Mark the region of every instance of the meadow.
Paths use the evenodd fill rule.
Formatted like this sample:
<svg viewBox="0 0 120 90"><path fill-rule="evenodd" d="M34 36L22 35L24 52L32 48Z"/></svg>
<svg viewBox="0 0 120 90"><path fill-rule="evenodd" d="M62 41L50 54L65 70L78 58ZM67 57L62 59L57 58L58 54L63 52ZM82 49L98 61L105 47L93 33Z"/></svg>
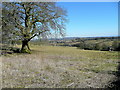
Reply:
<svg viewBox="0 0 120 90"><path fill-rule="evenodd" d="M31 45L32 52L31 54L27 54L15 53L9 55L9 54L5 56L2 56L2 88L105 88L108 84L109 86L111 82L116 79L115 72L117 71L118 61L118 52L114 51L104 51L86 50L78 49L75 47L52 46L47 46Z"/></svg>

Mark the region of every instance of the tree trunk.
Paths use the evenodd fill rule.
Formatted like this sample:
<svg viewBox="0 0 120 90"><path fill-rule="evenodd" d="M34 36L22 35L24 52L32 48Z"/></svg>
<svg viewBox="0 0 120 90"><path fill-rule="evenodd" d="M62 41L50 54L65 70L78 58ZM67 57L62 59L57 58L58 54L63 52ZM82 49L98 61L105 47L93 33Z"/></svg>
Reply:
<svg viewBox="0 0 120 90"><path fill-rule="evenodd" d="M30 51L30 49L28 43L30 41L26 40L24 40L22 41L22 45L21 52L24 53L29 53Z"/></svg>

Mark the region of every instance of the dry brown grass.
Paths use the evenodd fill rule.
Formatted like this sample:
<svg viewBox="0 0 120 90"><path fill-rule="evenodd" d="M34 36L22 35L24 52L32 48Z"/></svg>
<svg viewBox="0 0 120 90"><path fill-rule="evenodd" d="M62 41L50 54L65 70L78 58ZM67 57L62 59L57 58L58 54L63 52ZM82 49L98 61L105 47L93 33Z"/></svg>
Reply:
<svg viewBox="0 0 120 90"><path fill-rule="evenodd" d="M89 51L81 50L71 47L63 47L43 46L32 46L33 53L31 54L15 54L8 56L3 56L2 59L2 87L5 88L66 88L70 87L75 88L88 88L90 87L99 88L105 87L111 80L115 78L114 73L116 71L117 63L117 59L116 57L118 56L117 52L113 52L95 51Z"/></svg>
<svg viewBox="0 0 120 90"><path fill-rule="evenodd" d="M0 57L0 90L2 87L2 57Z"/></svg>

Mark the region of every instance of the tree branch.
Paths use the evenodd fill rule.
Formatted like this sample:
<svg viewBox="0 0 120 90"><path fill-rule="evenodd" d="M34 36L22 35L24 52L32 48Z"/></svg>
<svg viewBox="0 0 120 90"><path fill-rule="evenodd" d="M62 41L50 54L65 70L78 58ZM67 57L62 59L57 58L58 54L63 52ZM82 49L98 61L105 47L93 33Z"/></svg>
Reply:
<svg viewBox="0 0 120 90"><path fill-rule="evenodd" d="M37 33L33 35L33 36L28 39L28 41L29 41L36 36L40 35L40 34L45 32L50 30L45 30L43 31L42 31L37 34Z"/></svg>
<svg viewBox="0 0 120 90"><path fill-rule="evenodd" d="M48 22L52 19L55 19L60 17L62 16L55 16L57 17L54 16L52 17L51 17L45 20L45 19L40 20L36 20L32 23L41 22Z"/></svg>

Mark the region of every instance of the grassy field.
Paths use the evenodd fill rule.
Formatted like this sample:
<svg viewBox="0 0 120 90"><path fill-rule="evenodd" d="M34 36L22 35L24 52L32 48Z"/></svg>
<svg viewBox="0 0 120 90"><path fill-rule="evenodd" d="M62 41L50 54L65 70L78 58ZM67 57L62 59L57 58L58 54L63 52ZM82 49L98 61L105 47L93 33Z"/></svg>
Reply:
<svg viewBox="0 0 120 90"><path fill-rule="evenodd" d="M111 51L102 51L84 50L78 49L74 47L69 47L49 46L39 46L35 45L37 46L31 46L32 52L32 54L15 54L4 56L2 56L2 87L5 88L87 88L91 87L98 88L103 88L107 85L113 80L115 79L115 75L113 74L117 71L118 61L118 52Z"/></svg>

